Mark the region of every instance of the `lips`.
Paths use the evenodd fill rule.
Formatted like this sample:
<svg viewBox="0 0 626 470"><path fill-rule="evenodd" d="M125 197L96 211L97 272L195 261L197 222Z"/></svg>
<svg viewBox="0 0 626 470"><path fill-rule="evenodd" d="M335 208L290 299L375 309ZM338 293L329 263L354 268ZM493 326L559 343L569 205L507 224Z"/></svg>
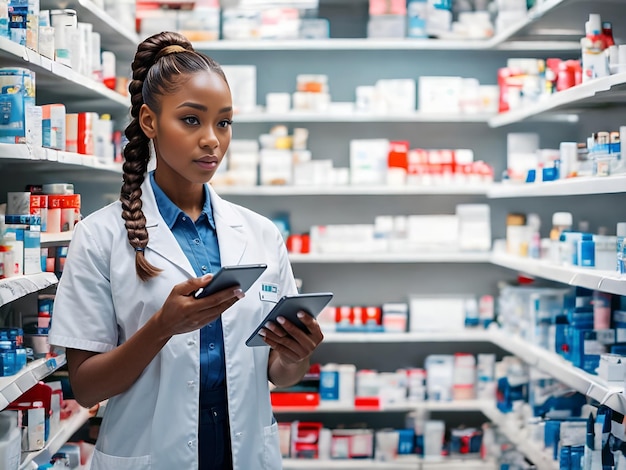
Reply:
<svg viewBox="0 0 626 470"><path fill-rule="evenodd" d="M200 163L209 164L218 163L219 159L216 155L208 155L200 158L196 160L196 161Z"/></svg>

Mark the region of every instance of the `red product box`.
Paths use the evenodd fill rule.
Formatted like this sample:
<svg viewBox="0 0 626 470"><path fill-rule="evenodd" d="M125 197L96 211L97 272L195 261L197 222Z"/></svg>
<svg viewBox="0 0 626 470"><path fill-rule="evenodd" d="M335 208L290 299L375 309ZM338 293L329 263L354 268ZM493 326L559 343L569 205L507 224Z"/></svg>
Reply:
<svg viewBox="0 0 626 470"><path fill-rule="evenodd" d="M273 392L270 394L271 398L271 403L273 407L315 407L319 406L320 400L319 392Z"/></svg>
<svg viewBox="0 0 626 470"><path fill-rule="evenodd" d="M388 162L388 168L400 168L404 169L408 171L408 165L409 143L408 141L391 141L389 145Z"/></svg>
<svg viewBox="0 0 626 470"><path fill-rule="evenodd" d="M93 133L93 124L98 118L98 114L91 112L78 113L78 124L77 147L77 152L86 155L94 155L95 151Z"/></svg>

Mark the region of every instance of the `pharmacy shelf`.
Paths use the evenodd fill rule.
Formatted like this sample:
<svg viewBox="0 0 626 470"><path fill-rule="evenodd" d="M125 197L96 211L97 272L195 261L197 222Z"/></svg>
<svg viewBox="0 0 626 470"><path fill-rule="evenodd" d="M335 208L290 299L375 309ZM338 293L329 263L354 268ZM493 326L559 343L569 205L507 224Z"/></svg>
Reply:
<svg viewBox="0 0 626 470"><path fill-rule="evenodd" d="M492 402L485 406L482 411L498 428L515 447L519 451L529 460L533 463L538 470L559 470L559 463L551 458L548 452L528 439L523 430L519 429L519 419L503 413L498 410Z"/></svg>
<svg viewBox="0 0 626 470"><path fill-rule="evenodd" d="M12 144L0 143L0 165L12 163L21 163L25 160L29 160L42 165L47 165L46 169L55 169L64 171L74 169L79 169L100 170L104 172L109 172L122 175L122 163L114 163L104 164L96 156L79 154L40 147L33 147L26 144Z"/></svg>
<svg viewBox="0 0 626 470"><path fill-rule="evenodd" d="M6 408L12 402L18 398L44 378L65 364L66 360L65 355L63 354L52 358L41 358L29 363L20 371L15 375L4 377L0 377L0 411Z"/></svg>
<svg viewBox="0 0 626 470"><path fill-rule="evenodd" d="M493 402L482 400L456 400L458 401L442 402L429 401L410 403L403 403L389 404L376 407L358 406L340 406L323 403L316 407L298 407L274 406L272 410L276 413L336 413L391 412L408 412L416 410L427 410L433 412L483 412L483 410L493 406Z"/></svg>
<svg viewBox="0 0 626 470"><path fill-rule="evenodd" d="M68 418L61 421L60 424L61 428L55 435L49 438L44 448L38 451L22 453L22 462L19 469L23 470L28 469L32 462L38 465L43 465L50 462L52 457L87 421L92 415L89 409L80 407Z"/></svg>
<svg viewBox="0 0 626 470"><path fill-rule="evenodd" d="M626 102L626 73L620 73L611 76L593 80L553 94L538 102L513 111L506 112L492 118L488 124L492 127L501 127L540 116L545 113L567 110L575 112L582 107L605 105L613 105Z"/></svg>
<svg viewBox="0 0 626 470"><path fill-rule="evenodd" d="M503 198L535 197L544 196L564 196L619 193L626 192L626 175L616 175L605 177L581 177L542 183L526 184L505 183L495 184L487 191L487 197L492 199Z"/></svg>
<svg viewBox="0 0 626 470"><path fill-rule="evenodd" d="M193 43L195 49L209 54L215 51L321 51L388 50L441 51L482 51L495 49L517 51L571 51L580 49L580 44L573 41L508 41L505 35L486 40L476 39L423 39L415 38L381 39L366 38L356 39L344 39L336 38L313 40L302 39L286 40L226 40L202 42Z"/></svg>
<svg viewBox="0 0 626 470"><path fill-rule="evenodd" d="M40 238L40 242L42 246L64 245L68 245L72 238L73 232L66 232L54 233L42 232Z"/></svg>
<svg viewBox="0 0 626 470"><path fill-rule="evenodd" d="M500 331L493 331L493 337L494 343L503 349L517 356L529 365L547 373L551 376L574 389L622 414L626 414L626 396L623 392L624 388L624 383L610 383L573 365L557 354L532 344L516 336Z"/></svg>
<svg viewBox="0 0 626 470"><path fill-rule="evenodd" d="M323 195L336 196L353 195L357 196L372 195L382 196L389 195L393 196L398 195L487 195L491 188L491 184L452 184L412 186L407 185L403 186L364 185L306 186L232 186L219 185L214 186L217 193L223 196L312 196Z"/></svg>
<svg viewBox="0 0 626 470"><path fill-rule="evenodd" d="M620 275L616 272L599 270L574 266L566 266L556 265L547 261L524 258L501 253L494 253L491 258L491 262L496 265L528 274L532 276L538 277L574 286L578 286L619 295L626 295L626 277Z"/></svg>
<svg viewBox="0 0 626 470"><path fill-rule="evenodd" d="M331 264L338 263L486 263L490 262L491 256L489 252L469 252L465 253L461 252L421 252L417 253L362 253L314 254L289 254L291 263L315 263L322 264L327 263Z"/></svg>
<svg viewBox="0 0 626 470"><path fill-rule="evenodd" d="M93 25L93 31L100 33L101 39L101 49L115 53L118 59L122 59L129 63L132 61L133 55L139 41L139 37L134 31L130 31L123 27L119 22L103 9L90 0L41 0L41 9L52 9L67 8L77 10L77 17L79 22L90 23Z"/></svg>
<svg viewBox="0 0 626 470"><path fill-rule="evenodd" d="M36 95L38 104L63 102L69 112L92 111L100 113L127 114L130 104L130 99L108 88L101 83L80 74L68 67L45 57L4 37L0 37L0 59L4 66L12 66L28 68L36 73Z"/></svg>
<svg viewBox="0 0 626 470"><path fill-rule="evenodd" d="M452 331L440 332L436 331L391 333L387 332L328 332L324 331L324 325L321 326L324 333L324 343L351 343L405 343L450 342L492 342L490 330L478 329L469 329L457 331Z"/></svg>
<svg viewBox="0 0 626 470"><path fill-rule="evenodd" d="M47 273L36 274L12 277L0 279L0 306L7 304L29 294L37 292L50 286L57 284L58 280L54 273Z"/></svg>
<svg viewBox="0 0 626 470"><path fill-rule="evenodd" d="M237 114L233 119L236 124L243 123L268 123L280 122L313 123L320 122L324 123L335 122L357 123L368 122L401 122L416 123L420 122L437 123L487 123L495 116L491 114L465 114L433 113L424 113L420 112L399 114L376 114L352 112L335 114L331 112L320 113L291 111L284 113L270 113L262 112Z"/></svg>
<svg viewBox="0 0 626 470"><path fill-rule="evenodd" d="M494 470L497 468L495 463L476 459L470 459L444 458L438 461L426 461L415 456L402 456L393 461L383 462L379 462L367 459L324 460L310 459L283 459L283 468L286 470L319 470L322 468L330 470L352 469L357 470L367 470L371 469L380 470L402 470L406 469L417 470Z"/></svg>

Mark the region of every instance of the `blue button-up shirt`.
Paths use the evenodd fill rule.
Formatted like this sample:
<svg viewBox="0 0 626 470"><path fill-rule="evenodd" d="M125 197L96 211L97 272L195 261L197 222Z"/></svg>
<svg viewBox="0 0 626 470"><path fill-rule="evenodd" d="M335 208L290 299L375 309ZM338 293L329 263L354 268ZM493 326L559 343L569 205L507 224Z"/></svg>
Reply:
<svg viewBox="0 0 626 470"><path fill-rule="evenodd" d="M204 187L204 205L200 217L194 222L190 217L177 207L161 189L155 181L153 172L150 172L150 180L159 212L177 240L181 248L198 276L217 272L221 265L215 222L213 216L208 188ZM201 390L213 389L222 386L225 382L225 366L223 336L221 318L203 327L200 331L200 364Z"/></svg>

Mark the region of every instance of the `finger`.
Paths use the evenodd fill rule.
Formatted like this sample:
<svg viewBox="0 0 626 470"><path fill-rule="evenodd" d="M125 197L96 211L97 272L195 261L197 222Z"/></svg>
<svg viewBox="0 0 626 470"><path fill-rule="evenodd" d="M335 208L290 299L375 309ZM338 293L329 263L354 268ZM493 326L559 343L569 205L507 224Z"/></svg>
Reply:
<svg viewBox="0 0 626 470"><path fill-rule="evenodd" d="M243 297L243 293L240 289L236 289L240 292L236 294L231 290L231 295L224 299L220 299L219 297L223 297L221 292L199 300L198 302L205 305L200 305L198 311L205 314L209 311L216 313L215 318L223 313Z"/></svg>
<svg viewBox="0 0 626 470"><path fill-rule="evenodd" d="M284 340L284 338L280 338L277 341L276 337L272 337L271 335L267 335L264 340L269 346L279 354L283 361L290 362L299 362L309 356L307 355L303 355L298 353L284 344L284 343L279 340Z"/></svg>
<svg viewBox="0 0 626 470"><path fill-rule="evenodd" d="M241 289L237 287L238 288L229 288L201 298L202 299L193 299L198 302L198 306L200 310L205 310L211 308L216 308L225 302L233 301L234 302L241 299L245 297L245 293Z"/></svg>
<svg viewBox="0 0 626 470"><path fill-rule="evenodd" d="M318 344L321 339L321 331L312 328L316 334L311 333L309 329L308 333L303 331L302 329L283 317L278 317L277 321L285 330L292 337L299 343L305 345L309 344L314 346ZM307 316L309 315L303 314Z"/></svg>
<svg viewBox="0 0 626 470"><path fill-rule="evenodd" d="M267 321L264 326L264 329L270 331L279 337L283 337L288 335L288 332L278 324L272 321Z"/></svg>
<svg viewBox="0 0 626 470"><path fill-rule="evenodd" d="M299 361L311 355L316 346L314 343L307 338L301 341L290 335L282 337L276 335L269 331L266 331L265 338L271 341L273 347L283 354L287 354L291 359Z"/></svg>
<svg viewBox="0 0 626 470"><path fill-rule="evenodd" d="M171 290L175 293L181 295L192 295L196 291L201 288L207 285L214 275L211 274L207 274L201 277L196 277L188 279L185 281L174 286L175 287Z"/></svg>

